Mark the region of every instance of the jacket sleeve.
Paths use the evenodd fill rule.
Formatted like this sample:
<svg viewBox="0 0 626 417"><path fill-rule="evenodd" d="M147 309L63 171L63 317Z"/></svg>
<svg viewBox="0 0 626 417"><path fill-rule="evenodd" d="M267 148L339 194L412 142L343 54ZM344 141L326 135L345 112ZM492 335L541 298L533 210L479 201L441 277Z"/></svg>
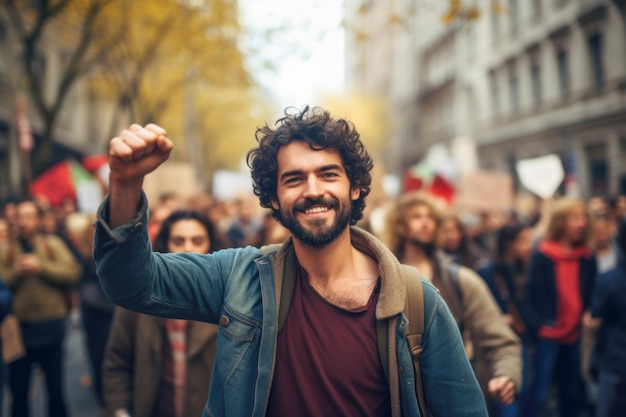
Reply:
<svg viewBox="0 0 626 417"><path fill-rule="evenodd" d="M130 414L132 405L135 355L135 338L137 323L137 314L120 308L116 308L108 340L105 358L103 366L103 391L105 403L105 417L113 416L115 411L119 409L126 409Z"/></svg>
<svg viewBox="0 0 626 417"><path fill-rule="evenodd" d="M509 376L515 383L518 391L521 387L521 343L519 338L503 320L501 311L485 283L475 272L468 268L461 267L459 271L459 282L463 295L463 309L464 313L463 322L469 331L473 346L477 355L482 355L489 367L490 378L501 376Z"/></svg>
<svg viewBox="0 0 626 417"><path fill-rule="evenodd" d="M100 207L94 241L93 255L97 268L97 275L106 296L117 305L134 311L157 316L217 323L221 313L228 282L233 274L254 277L258 267L253 261L262 255L257 248L235 249L225 249L209 254L185 253L156 253L152 251L147 229L147 201L144 194L138 213L125 225L112 229L108 228L108 199L104 201Z"/></svg>
<svg viewBox="0 0 626 417"><path fill-rule="evenodd" d="M432 285L424 284L425 329L424 333L423 352L420 358L420 367L427 406L432 416L437 417L459 416L466 417L488 417L484 397L470 363L467 357L458 327L450 311L438 292Z"/></svg>
<svg viewBox="0 0 626 417"><path fill-rule="evenodd" d="M62 240L56 236L51 235L45 237L49 249L52 253L52 256L39 256L41 267L40 277L45 280L54 284L67 285L73 285L77 284L80 278L81 271L81 267L76 259L70 250Z"/></svg>

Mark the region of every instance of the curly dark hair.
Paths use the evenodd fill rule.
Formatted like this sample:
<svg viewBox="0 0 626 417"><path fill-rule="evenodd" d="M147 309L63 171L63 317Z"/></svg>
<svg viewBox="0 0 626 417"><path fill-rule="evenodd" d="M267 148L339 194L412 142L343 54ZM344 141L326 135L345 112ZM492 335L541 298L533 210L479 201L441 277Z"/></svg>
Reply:
<svg viewBox="0 0 626 417"><path fill-rule="evenodd" d="M342 159L351 187L359 187L360 195L358 199L352 202L350 224L354 226L363 216L363 211L365 207L365 198L371 191L371 171L373 167L372 159L361 141L360 136L351 122L340 118L332 118L329 112L320 107L309 108L305 105L302 110L293 112L294 107L285 108L284 117L277 120L275 130L266 125L256 130L255 137L258 142L258 146L250 150L247 155L247 163L251 170L254 194L259 197L261 206L272 210L272 216L281 221L280 211L272 208L272 202L277 200L277 190L278 172L277 155L280 148L294 141L303 141L314 150L333 149L338 151Z"/></svg>
<svg viewBox="0 0 626 417"><path fill-rule="evenodd" d="M224 238L220 233L217 228L207 216L200 212L195 210L179 209L170 214L163 222L153 244L153 251L164 253L168 253L167 244L169 240L172 226L179 221L184 220L195 220L203 226L207 233L209 240L209 253L228 247L225 243Z"/></svg>

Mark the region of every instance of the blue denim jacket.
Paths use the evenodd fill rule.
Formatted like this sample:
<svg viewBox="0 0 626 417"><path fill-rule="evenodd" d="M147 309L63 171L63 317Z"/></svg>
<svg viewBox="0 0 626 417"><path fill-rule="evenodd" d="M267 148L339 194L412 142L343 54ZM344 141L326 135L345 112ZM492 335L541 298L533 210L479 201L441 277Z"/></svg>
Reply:
<svg viewBox="0 0 626 417"><path fill-rule="evenodd" d="M274 368L277 336L277 316L286 250L291 244L290 239L279 249L267 253L254 247L228 249L205 255L189 253L165 254L152 252L147 231L147 204L144 196L139 211L128 224L112 230L106 224L108 204L106 199L100 207L94 245L94 257L97 264L97 273L106 294L117 304L129 309L152 315L209 322L219 324L218 346L209 395L203 416L263 417L266 412ZM487 416L484 398L465 353L457 326L447 307L433 286L424 280L425 326L423 340L423 353L420 360L426 401L432 416ZM387 320L389 325L389 370L390 392L393 416L419 416L414 384L412 359L405 337L407 320L402 313L406 296L406 284L399 262L376 238L357 228L351 228L353 246L378 260L381 279L381 290L376 310L377 320Z"/></svg>

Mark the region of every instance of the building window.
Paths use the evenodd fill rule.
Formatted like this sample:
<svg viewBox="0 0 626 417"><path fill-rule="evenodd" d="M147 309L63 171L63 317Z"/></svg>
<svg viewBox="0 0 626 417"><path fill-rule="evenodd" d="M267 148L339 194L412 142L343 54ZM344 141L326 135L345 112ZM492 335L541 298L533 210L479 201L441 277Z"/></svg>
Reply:
<svg viewBox="0 0 626 417"><path fill-rule="evenodd" d="M563 48L559 48L557 55L557 60L559 80L559 84L560 94L561 98L565 98L569 95L570 89L569 58L567 49Z"/></svg>
<svg viewBox="0 0 626 417"><path fill-rule="evenodd" d="M590 189L592 195L607 195L608 191L608 180L609 182L608 172L607 149L606 144L595 144L585 146L585 153L587 157L587 162L589 167Z"/></svg>
<svg viewBox="0 0 626 417"><path fill-rule="evenodd" d="M0 80L6 77L7 73L7 69L9 64L8 59L9 54L7 50L8 49L6 43L7 34L6 29L3 22L0 20Z"/></svg>
<svg viewBox="0 0 626 417"><path fill-rule="evenodd" d="M515 37L518 35L519 25L518 0L509 0L508 4L509 4L508 10L509 14L510 29L510 33L511 37Z"/></svg>
<svg viewBox="0 0 626 417"><path fill-rule="evenodd" d="M491 19L491 37L494 44L497 44L500 36L500 12L498 11L492 11L494 12L490 13Z"/></svg>
<svg viewBox="0 0 626 417"><path fill-rule="evenodd" d="M597 32L588 37L588 41L593 82L596 89L602 89L604 82L603 47L603 38L601 33Z"/></svg>
<svg viewBox="0 0 626 417"><path fill-rule="evenodd" d="M542 4L542 0L533 0L532 3L532 19L535 21L539 21L541 18L543 13Z"/></svg>
<svg viewBox="0 0 626 417"><path fill-rule="evenodd" d="M519 84L517 75L515 69L512 69L509 75L509 83L510 103L511 113L517 113L519 110Z"/></svg>
<svg viewBox="0 0 626 417"><path fill-rule="evenodd" d="M533 105L540 105L542 100L541 70L541 66L537 59L532 61L531 68L531 79L532 87Z"/></svg>
<svg viewBox="0 0 626 417"><path fill-rule="evenodd" d="M496 75L492 74L490 81L491 87L490 85L491 95L492 115L494 120L498 120L500 113L500 104L499 91L497 79Z"/></svg>

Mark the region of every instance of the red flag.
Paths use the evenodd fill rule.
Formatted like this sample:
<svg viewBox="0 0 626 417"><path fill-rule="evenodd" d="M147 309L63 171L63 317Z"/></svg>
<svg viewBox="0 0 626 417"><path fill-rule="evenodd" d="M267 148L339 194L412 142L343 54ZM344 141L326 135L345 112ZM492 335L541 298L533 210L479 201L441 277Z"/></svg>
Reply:
<svg viewBox="0 0 626 417"><path fill-rule="evenodd" d="M108 154L104 153L105 154L97 154L84 157L81 161L81 165L89 172L96 177L106 188L108 185L109 175Z"/></svg>
<svg viewBox="0 0 626 417"><path fill-rule="evenodd" d="M66 199L76 199L76 193L69 164L66 160L53 166L45 171L30 183L29 190L33 196L41 196L47 199L51 205L57 207Z"/></svg>
<svg viewBox="0 0 626 417"><path fill-rule="evenodd" d="M25 110L24 101L21 96L17 96L16 103L16 113L18 133L20 149L25 152L31 152L34 146L34 141L32 133L26 114Z"/></svg>

